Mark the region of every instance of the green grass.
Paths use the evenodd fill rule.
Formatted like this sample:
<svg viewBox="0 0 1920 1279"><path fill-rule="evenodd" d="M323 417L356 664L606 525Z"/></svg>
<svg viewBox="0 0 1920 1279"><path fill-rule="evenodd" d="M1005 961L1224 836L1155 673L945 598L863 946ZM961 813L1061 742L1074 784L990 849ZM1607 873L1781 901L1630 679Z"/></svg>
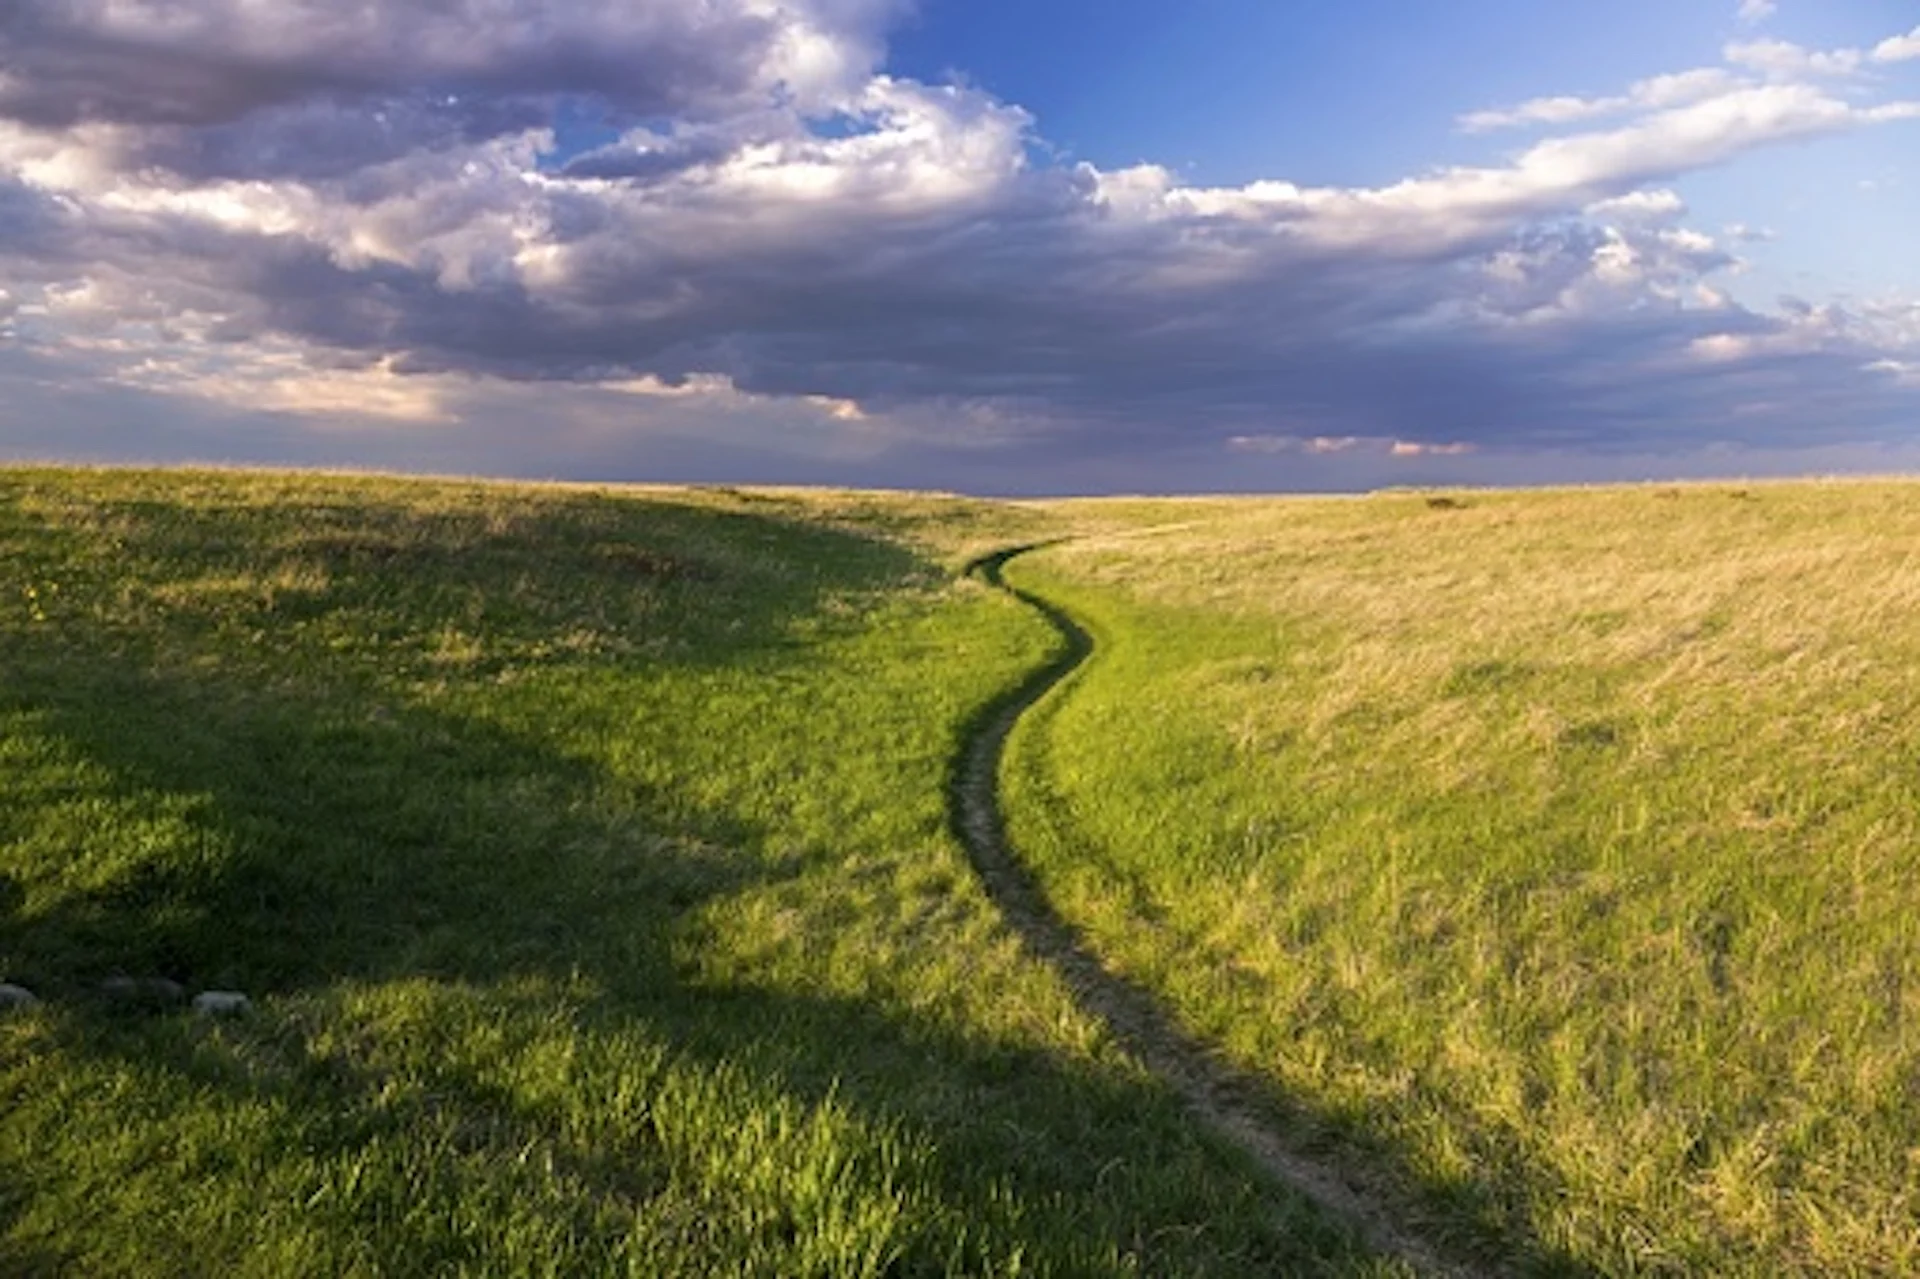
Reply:
<svg viewBox="0 0 1920 1279"><path fill-rule="evenodd" d="M945 820L946 774L964 724L1055 642L1038 618L955 572L968 554L1056 527L1040 510L914 496L546 489L329 477L0 470L0 978L31 986L44 1004L0 1017L0 1272L10 1274L1193 1274L1390 1272L1195 1132L1166 1092L1077 1011L1057 979L1022 953L970 874ZM247 991L256 1012L229 1022L112 1002L99 983L120 975Z"/></svg>
<svg viewBox="0 0 1920 1279"><path fill-rule="evenodd" d="M990 547L1075 536L1012 562L1008 578L1068 607L1097 637L1096 657L1016 729L1005 777L1011 832L1062 913L1201 1038L1266 1080L1275 1119L1394 1200L1406 1223L1468 1254L1545 1273L1898 1274L1920 1270L1920 774L1920 485L1812 484L1291 500L999 504L911 494L545 488L320 476L0 470L0 975L45 997L0 1019L0 1274L1397 1274L1209 1140L999 920L947 826L948 773L965 727L1059 643L1039 617L957 571ZM256 1012L223 1022L104 996L116 975L248 991Z"/></svg>
<svg viewBox="0 0 1920 1279"><path fill-rule="evenodd" d="M1455 495L1451 504L1404 492L1357 500L1062 506L1056 512L1120 529L1016 560L1008 578L1069 608L1098 638L1095 660L1017 730L1006 778L1013 836L1061 908L1117 966L1161 993L1189 1027L1271 1082L1273 1108L1394 1193L1434 1232L1538 1270L1624 1274L1908 1274L1920 1269L1920 777L1920 485L1810 484Z"/></svg>

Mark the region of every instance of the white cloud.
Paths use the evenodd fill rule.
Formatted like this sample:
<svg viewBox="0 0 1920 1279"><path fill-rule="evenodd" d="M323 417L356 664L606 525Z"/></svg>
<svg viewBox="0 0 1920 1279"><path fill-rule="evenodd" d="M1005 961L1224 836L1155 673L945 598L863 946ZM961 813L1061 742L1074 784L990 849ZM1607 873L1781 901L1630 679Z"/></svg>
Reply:
<svg viewBox="0 0 1920 1279"><path fill-rule="evenodd" d="M1463 131L1474 133L1527 125L1559 125L1579 122L1631 109L1630 97L1586 98L1574 96L1555 96L1531 99L1511 108L1480 110L1461 116L1458 122Z"/></svg>
<svg viewBox="0 0 1920 1279"><path fill-rule="evenodd" d="M1920 59L1920 26L1905 35L1889 37L1875 46L1871 55L1874 61L1882 63L1892 63Z"/></svg>
<svg viewBox="0 0 1920 1279"><path fill-rule="evenodd" d="M1788 41L1777 39L1760 39L1728 44L1723 52L1728 63L1781 80L1797 80L1816 77L1843 78L1858 74L1869 57L1859 49L1810 50Z"/></svg>
<svg viewBox="0 0 1920 1279"><path fill-rule="evenodd" d="M1633 191L1621 196L1596 202L1585 209L1587 216L1606 221L1618 221L1636 224L1667 224L1685 216L1688 207L1677 193L1669 189L1660 188Z"/></svg>
<svg viewBox="0 0 1920 1279"><path fill-rule="evenodd" d="M1274 188L1289 205L1326 214L1329 238L1447 243L1484 232L1489 224L1507 224L1518 218L1545 216L1631 192L1645 185L1723 163L1761 147L1920 116L1920 102L1898 101L1863 107L1807 84L1740 85L1672 109L1651 112L1614 130L1569 134L1537 142L1504 168L1456 168L1373 191L1304 193Z"/></svg>
<svg viewBox="0 0 1920 1279"><path fill-rule="evenodd" d="M1685 107L1756 87L1756 78L1775 84L1796 84L1857 77L1870 65L1920 57L1920 27L1911 34L1886 39L1869 51L1851 48L1812 50L1779 38L1760 38L1729 42L1722 51L1726 65L1699 68L1647 78L1633 84L1622 94L1595 97L1555 96L1537 98L1509 107L1480 110L1460 116L1456 123L1465 132L1476 133L1521 127L1562 127L1610 117Z"/></svg>
<svg viewBox="0 0 1920 1279"><path fill-rule="evenodd" d="M239 409L292 414L325 422L359 426L447 424L458 420L449 403L449 386L462 380L448 375L433 377L404 376L395 372L391 358L364 368L316 368L297 345L276 343L256 346L239 361L224 359L205 348L187 349L170 356L148 354L107 376L106 381L146 390L196 398Z"/></svg>
<svg viewBox="0 0 1920 1279"><path fill-rule="evenodd" d="M1751 25L1763 22L1774 15L1778 7L1774 0L1741 0L1737 16L1740 22Z"/></svg>
<svg viewBox="0 0 1920 1279"><path fill-rule="evenodd" d="M1380 458L1401 459L1463 456L1477 451L1475 445L1463 441L1431 442L1404 440L1388 436L1371 437L1349 436L1300 436L1281 434L1234 435L1225 442L1231 452L1260 455L1299 455L1311 458L1358 454L1369 454Z"/></svg>
<svg viewBox="0 0 1920 1279"><path fill-rule="evenodd" d="M1785 40L1765 39L1729 43L1723 54L1729 63L1776 79L1843 78L1859 75L1872 64L1891 64L1920 58L1920 26L1912 31L1884 39L1870 49L1844 48L1829 50L1812 50Z"/></svg>
<svg viewBox="0 0 1920 1279"><path fill-rule="evenodd" d="M1462 116L1458 123L1467 133L1533 125L1565 125L1642 110L1677 107L1736 88L1738 82L1726 69L1710 67L1652 77L1633 84L1625 94L1610 97L1586 98L1565 96L1534 99L1511 108L1479 111Z"/></svg>
<svg viewBox="0 0 1920 1279"><path fill-rule="evenodd" d="M1908 361L1889 359L1881 359L1870 362L1864 367L1867 372L1887 375L1899 386L1920 389L1920 360Z"/></svg>

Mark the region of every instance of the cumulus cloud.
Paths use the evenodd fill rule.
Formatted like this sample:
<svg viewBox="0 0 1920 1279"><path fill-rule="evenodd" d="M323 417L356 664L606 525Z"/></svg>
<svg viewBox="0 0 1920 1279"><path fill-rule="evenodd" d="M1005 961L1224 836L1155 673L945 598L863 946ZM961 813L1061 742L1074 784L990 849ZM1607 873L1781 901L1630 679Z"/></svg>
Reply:
<svg viewBox="0 0 1920 1279"><path fill-rule="evenodd" d="M1752 25L1761 23L1773 16L1778 7L1774 0L1741 0L1737 17L1742 23Z"/></svg>
<svg viewBox="0 0 1920 1279"><path fill-rule="evenodd" d="M1871 54L1872 59L1879 63L1894 63L1920 59L1920 26L1906 34L1887 38L1875 46Z"/></svg>
<svg viewBox="0 0 1920 1279"><path fill-rule="evenodd" d="M1548 130L1504 163L1438 170L1381 187L1193 186L1155 165L1112 171L1040 160L1035 120L977 88L924 85L880 74L883 0L678 0L641 6L569 0L214 0L21 0L0 22L0 340L105 387L231 409L449 432L545 385L602 438L613 420L712 424L715 441L796 439L811 458L976 457L1003 447L1039 461L1197 449L1209 455L1428 464L1504 447L1611 448L1655 438L1790 441L1813 420L1872 439L1907 421L1920 336L1909 316L1857 307L1755 313L1714 287L1741 237L1694 230L1668 181L1768 146L1913 119L1920 104L1829 82L1840 57L1750 41L1724 65L1645 80L1610 98L1545 100L1465 118L1464 127ZM603 130L591 147L566 147L567 112L588 113ZM1854 60L1893 61L1901 36Z"/></svg>

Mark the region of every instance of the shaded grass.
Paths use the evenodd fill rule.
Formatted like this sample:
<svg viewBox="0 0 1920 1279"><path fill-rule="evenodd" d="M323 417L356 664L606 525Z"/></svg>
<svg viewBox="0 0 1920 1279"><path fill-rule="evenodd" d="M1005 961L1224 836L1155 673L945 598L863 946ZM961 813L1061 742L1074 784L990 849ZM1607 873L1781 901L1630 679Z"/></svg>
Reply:
<svg viewBox="0 0 1920 1279"><path fill-rule="evenodd" d="M1007 779L1012 831L1061 907L1122 970L1160 990L1190 1026L1269 1079L1293 1118L1360 1167L1397 1180L1414 1209L1487 1250L1547 1270L1589 1268L1611 1273L1907 1273L1920 1266L1920 1036L1916 774L1908 761L1920 719L1911 673L1920 657L1920 508L1913 485L1804 485L1463 495L1390 494L1359 501L1224 502L1155 536L1090 539L1016 562L1009 576L1071 609L1102 640L1100 653L1047 715L1023 724Z"/></svg>
<svg viewBox="0 0 1920 1279"><path fill-rule="evenodd" d="M1030 531L1037 513L949 499L782 493L614 493L310 477L13 471L0 480L0 973L45 995L41 1009L0 1018L0 1268L12 1273L532 1273L841 1274L1383 1272L1340 1233L1253 1183L1235 1158L1194 1135L1166 1092L1114 1047L996 920L946 830L942 787L961 724L1047 651L1045 626L949 570L980 543ZM229 1023L106 1000L98 984L117 974L248 991L258 1013Z"/></svg>

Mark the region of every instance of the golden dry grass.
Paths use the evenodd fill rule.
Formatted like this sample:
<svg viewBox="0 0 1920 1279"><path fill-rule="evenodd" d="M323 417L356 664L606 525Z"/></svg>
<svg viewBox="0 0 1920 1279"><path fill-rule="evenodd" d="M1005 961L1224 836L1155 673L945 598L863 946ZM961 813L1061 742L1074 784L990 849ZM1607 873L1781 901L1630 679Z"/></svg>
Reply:
<svg viewBox="0 0 1920 1279"><path fill-rule="evenodd" d="M1366 1164L1389 1164L1416 1200L1479 1222L1495 1248L1610 1272L1907 1273L1920 1264L1920 771L1920 485L1851 482L1493 493L1178 505L1157 534L1093 536L1021 562L1014 576L1077 611L1105 641L1095 665L1024 738L1011 778L1015 830L1064 906L1121 965L1145 979Z"/></svg>

